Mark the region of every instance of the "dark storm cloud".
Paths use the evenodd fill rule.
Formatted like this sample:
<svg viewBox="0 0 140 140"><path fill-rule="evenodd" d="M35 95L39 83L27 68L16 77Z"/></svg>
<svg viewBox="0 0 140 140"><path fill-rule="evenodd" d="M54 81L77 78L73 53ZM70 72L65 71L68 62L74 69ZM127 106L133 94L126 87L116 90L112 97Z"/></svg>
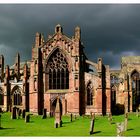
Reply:
<svg viewBox="0 0 140 140"><path fill-rule="evenodd" d="M64 33L70 37L74 35L74 29L78 24L81 28L82 37L82 41L85 47L85 51L87 56L90 60L97 61L97 57L102 57L105 64L109 64L111 68L117 68L120 66L121 56L128 55L140 55L140 27L139 29L140 21L140 15L139 17L140 9L140 5L119 5L121 4L113 5L106 5L108 4L101 5L93 4L87 5L83 4L65 5L57 4L53 5L49 4L41 5L35 4L37 5L2 5L1 3L0 8L0 54L4 54L7 64L11 64L14 63L14 58L17 52L20 52L22 61L26 60L31 59L31 50L33 42L34 42L35 32L42 32L46 37L50 34L53 34L55 25L59 23L63 26Z"/></svg>

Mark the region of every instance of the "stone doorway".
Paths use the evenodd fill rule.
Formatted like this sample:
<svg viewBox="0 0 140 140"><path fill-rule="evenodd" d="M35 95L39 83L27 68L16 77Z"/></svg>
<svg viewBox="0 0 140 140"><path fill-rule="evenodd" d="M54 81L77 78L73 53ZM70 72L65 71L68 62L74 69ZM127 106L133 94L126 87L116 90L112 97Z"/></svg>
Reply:
<svg viewBox="0 0 140 140"><path fill-rule="evenodd" d="M56 99L52 101L51 110L52 116L56 115L55 114L55 110L56 106L57 98ZM61 116L62 114L62 103L60 99L59 98L60 110Z"/></svg>

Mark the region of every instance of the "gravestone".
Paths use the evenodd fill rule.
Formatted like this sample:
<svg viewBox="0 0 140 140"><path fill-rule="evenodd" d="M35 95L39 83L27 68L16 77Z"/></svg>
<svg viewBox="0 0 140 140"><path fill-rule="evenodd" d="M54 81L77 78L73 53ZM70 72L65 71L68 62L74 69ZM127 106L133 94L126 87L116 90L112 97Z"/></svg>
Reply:
<svg viewBox="0 0 140 140"><path fill-rule="evenodd" d="M93 134L94 128L94 119L95 121L94 117L92 117L90 125L90 135Z"/></svg>
<svg viewBox="0 0 140 140"><path fill-rule="evenodd" d="M13 107L12 110L11 115L11 119L16 119L16 107Z"/></svg>
<svg viewBox="0 0 140 140"><path fill-rule="evenodd" d="M70 116L70 120L72 123L73 116L71 112Z"/></svg>
<svg viewBox="0 0 140 140"><path fill-rule="evenodd" d="M125 117L124 126L124 130L127 131L128 119L128 113L125 113Z"/></svg>
<svg viewBox="0 0 140 140"><path fill-rule="evenodd" d="M43 114L42 119L46 119L47 115L46 116L47 109L43 109Z"/></svg>
<svg viewBox="0 0 140 140"><path fill-rule="evenodd" d="M26 112L24 108L22 111L22 118L25 118Z"/></svg>
<svg viewBox="0 0 140 140"><path fill-rule="evenodd" d="M25 116L25 121L26 123L30 122L30 115L29 114Z"/></svg>
<svg viewBox="0 0 140 140"><path fill-rule="evenodd" d="M61 128L62 124L61 115L60 109L59 98L57 98L56 106L55 113L55 126L53 127L58 128L60 126Z"/></svg>
<svg viewBox="0 0 140 140"><path fill-rule="evenodd" d="M123 133L125 128L124 124L125 126L124 122L120 122L122 123L116 123L117 132L117 136L123 136Z"/></svg>

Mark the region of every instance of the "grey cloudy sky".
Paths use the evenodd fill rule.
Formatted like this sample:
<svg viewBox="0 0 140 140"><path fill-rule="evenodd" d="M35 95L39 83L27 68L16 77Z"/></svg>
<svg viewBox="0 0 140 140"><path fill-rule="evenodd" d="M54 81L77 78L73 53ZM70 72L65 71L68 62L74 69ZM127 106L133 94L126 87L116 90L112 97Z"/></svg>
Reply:
<svg viewBox="0 0 140 140"><path fill-rule="evenodd" d="M95 4L64 4L37 4L33 5L25 4L20 5L18 4L6 5L0 4L0 54L3 54L5 58L5 63L10 65L14 63L15 56L18 51L21 56L21 61L30 60L31 58L31 49L34 42L34 38L37 31L43 33L46 37L50 34L54 34L54 27L59 23L63 28L64 33L70 37L74 35L74 29L77 25L81 27L82 41L85 47L85 51L88 58L96 62L98 57L102 57L105 64L109 64L112 69L116 68L120 68L121 56L132 55L140 55L140 5L138 4L129 5L125 4L119 4L115 5L111 4L110 5L106 4L99 5Z"/></svg>

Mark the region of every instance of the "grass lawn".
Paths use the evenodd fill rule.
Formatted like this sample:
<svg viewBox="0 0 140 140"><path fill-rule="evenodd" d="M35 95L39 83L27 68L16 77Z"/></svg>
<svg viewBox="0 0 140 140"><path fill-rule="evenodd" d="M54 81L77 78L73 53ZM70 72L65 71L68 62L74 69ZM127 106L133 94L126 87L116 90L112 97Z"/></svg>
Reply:
<svg viewBox="0 0 140 140"><path fill-rule="evenodd" d="M68 116L64 116L62 117L63 125L61 128L54 128L54 118L50 118L42 119L42 116L34 116L36 115L31 116L30 122L25 124L24 119L21 119L11 120L10 115L10 113L3 113L2 116L1 121L1 125L2 129L0 129L0 136L91 136L89 137L96 136L116 136L116 122L120 122L124 120L124 115L117 116L113 116L113 124L110 124L107 116L101 117L103 116L96 116L94 130L95 133L91 135L89 135L90 125L90 118L85 116L86 117L79 117L75 120L72 121L74 122L70 122L70 117ZM140 116L139 118L134 114L129 114L128 121L128 129L124 134L124 136L140 136Z"/></svg>

